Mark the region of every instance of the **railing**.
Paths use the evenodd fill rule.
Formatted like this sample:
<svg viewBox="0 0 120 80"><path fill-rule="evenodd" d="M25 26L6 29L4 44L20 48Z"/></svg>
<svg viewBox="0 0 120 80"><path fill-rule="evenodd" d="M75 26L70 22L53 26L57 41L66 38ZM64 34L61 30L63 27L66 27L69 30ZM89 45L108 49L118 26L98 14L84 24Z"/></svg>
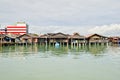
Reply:
<svg viewBox="0 0 120 80"><path fill-rule="evenodd" d="M98 43L104 42L108 42L108 40L91 40L88 42L100 42Z"/></svg>
<svg viewBox="0 0 120 80"><path fill-rule="evenodd" d="M68 40L50 40L50 42L68 42Z"/></svg>
<svg viewBox="0 0 120 80"><path fill-rule="evenodd" d="M120 40L114 40L111 42L120 42Z"/></svg>

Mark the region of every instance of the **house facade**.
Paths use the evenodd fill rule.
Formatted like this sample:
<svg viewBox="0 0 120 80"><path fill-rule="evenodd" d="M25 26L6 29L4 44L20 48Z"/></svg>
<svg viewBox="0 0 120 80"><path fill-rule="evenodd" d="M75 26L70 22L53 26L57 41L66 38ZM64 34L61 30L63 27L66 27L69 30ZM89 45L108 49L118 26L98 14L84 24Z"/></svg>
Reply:
<svg viewBox="0 0 120 80"><path fill-rule="evenodd" d="M111 37L109 38L111 43L114 44L120 44L120 37Z"/></svg>
<svg viewBox="0 0 120 80"><path fill-rule="evenodd" d="M86 41L85 36L83 36L78 33L72 33L74 34L69 37L69 42L70 44L75 46L75 45L79 46L87 44L86 43Z"/></svg>
<svg viewBox="0 0 120 80"><path fill-rule="evenodd" d="M21 35L18 37L19 41L19 43L24 44L34 44L38 43L38 36L33 34L25 34Z"/></svg>
<svg viewBox="0 0 120 80"><path fill-rule="evenodd" d="M108 37L103 36L98 34L93 34L91 35L90 35L86 37L87 43L88 44L105 44L109 42L109 41Z"/></svg>
<svg viewBox="0 0 120 80"><path fill-rule="evenodd" d="M59 43L61 45L68 45L68 41L69 41L68 37L69 35L68 34L58 33L50 33L42 35L39 37L39 43L42 44L55 45L55 43Z"/></svg>

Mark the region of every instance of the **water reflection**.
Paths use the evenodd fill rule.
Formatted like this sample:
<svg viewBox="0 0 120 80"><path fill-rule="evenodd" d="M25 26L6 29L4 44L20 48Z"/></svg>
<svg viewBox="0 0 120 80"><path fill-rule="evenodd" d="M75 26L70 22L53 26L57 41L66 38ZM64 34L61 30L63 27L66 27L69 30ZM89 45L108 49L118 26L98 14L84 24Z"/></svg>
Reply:
<svg viewBox="0 0 120 80"><path fill-rule="evenodd" d="M106 45L96 46L92 45L94 46L91 46L87 47L87 52L88 52L95 56L99 56L100 54L104 54L106 50L107 46Z"/></svg>
<svg viewBox="0 0 120 80"><path fill-rule="evenodd" d="M6 46L0 47L0 65L1 63L0 70L0 80L10 80L8 79L17 80L24 80L26 79L31 80L35 79L36 80L49 80L47 79L54 80L67 80L65 79L74 80L72 79L78 80L82 80L80 79L87 80L119 80L120 71L120 49L119 47L105 46L95 46L75 47L70 47L72 46L67 47L67 46L56 48L53 46L47 46L49 47L37 45L32 45L34 46L10 46L4 47ZM100 76L104 76L105 77L100 77ZM103 56L106 55L108 56Z"/></svg>
<svg viewBox="0 0 120 80"><path fill-rule="evenodd" d="M31 54L42 54L46 56L46 57L53 56L58 56L60 57L70 55L75 55L86 54L90 54L96 56L98 56L105 53L107 48L108 47L104 45L98 46L94 46L96 45L92 46L77 47L73 47L69 46L70 47L65 46L56 48L55 46L51 46L45 47L47 46L33 45L32 46L30 45L26 46L6 46L0 47L0 54L2 57L6 57L11 56L11 57L16 56L27 56Z"/></svg>

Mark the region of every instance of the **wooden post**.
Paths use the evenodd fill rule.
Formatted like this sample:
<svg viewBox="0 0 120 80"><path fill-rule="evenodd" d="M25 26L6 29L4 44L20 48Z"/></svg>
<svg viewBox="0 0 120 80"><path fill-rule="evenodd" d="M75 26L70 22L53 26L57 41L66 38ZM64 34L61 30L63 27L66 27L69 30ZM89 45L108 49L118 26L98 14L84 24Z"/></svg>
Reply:
<svg viewBox="0 0 120 80"><path fill-rule="evenodd" d="M49 48L51 44L51 42L50 37L49 39Z"/></svg>
<svg viewBox="0 0 120 80"><path fill-rule="evenodd" d="M68 40L67 42L67 48L68 46Z"/></svg>
<svg viewBox="0 0 120 80"><path fill-rule="evenodd" d="M89 48L91 46L91 42L89 42Z"/></svg>
<svg viewBox="0 0 120 80"><path fill-rule="evenodd" d="M0 38L1 42L0 41L1 45L2 47L2 33L1 36L1 40Z"/></svg>
<svg viewBox="0 0 120 80"><path fill-rule="evenodd" d="M63 48L65 46L65 42L63 42Z"/></svg>
<svg viewBox="0 0 120 80"><path fill-rule="evenodd" d="M53 38L53 46L55 46L54 43L55 42Z"/></svg>
<svg viewBox="0 0 120 80"><path fill-rule="evenodd" d="M79 48L83 47L82 46L81 43L82 45L81 41L79 44Z"/></svg>
<svg viewBox="0 0 120 80"><path fill-rule="evenodd" d="M63 45L61 39L60 42L61 46L60 44L61 48Z"/></svg>
<svg viewBox="0 0 120 80"><path fill-rule="evenodd" d="M75 43L73 43L73 44L75 48Z"/></svg>
<svg viewBox="0 0 120 80"><path fill-rule="evenodd" d="M71 40L71 48L73 44L72 43L72 37Z"/></svg>
<svg viewBox="0 0 120 80"><path fill-rule="evenodd" d="M46 48L47 46L47 35L46 37Z"/></svg>

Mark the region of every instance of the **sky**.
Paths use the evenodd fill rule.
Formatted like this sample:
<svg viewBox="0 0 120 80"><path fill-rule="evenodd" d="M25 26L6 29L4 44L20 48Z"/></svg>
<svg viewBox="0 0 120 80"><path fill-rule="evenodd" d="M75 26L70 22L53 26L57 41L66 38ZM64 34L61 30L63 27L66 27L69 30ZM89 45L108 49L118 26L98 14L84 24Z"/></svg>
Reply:
<svg viewBox="0 0 120 80"><path fill-rule="evenodd" d="M29 32L34 33L41 34L55 32L60 32L72 34L73 32L77 32L83 35L91 34L96 33L104 35L107 35L112 36L110 35L120 36L120 0L0 0L0 25L3 27L7 25L11 25L21 21L26 22L29 26Z"/></svg>

